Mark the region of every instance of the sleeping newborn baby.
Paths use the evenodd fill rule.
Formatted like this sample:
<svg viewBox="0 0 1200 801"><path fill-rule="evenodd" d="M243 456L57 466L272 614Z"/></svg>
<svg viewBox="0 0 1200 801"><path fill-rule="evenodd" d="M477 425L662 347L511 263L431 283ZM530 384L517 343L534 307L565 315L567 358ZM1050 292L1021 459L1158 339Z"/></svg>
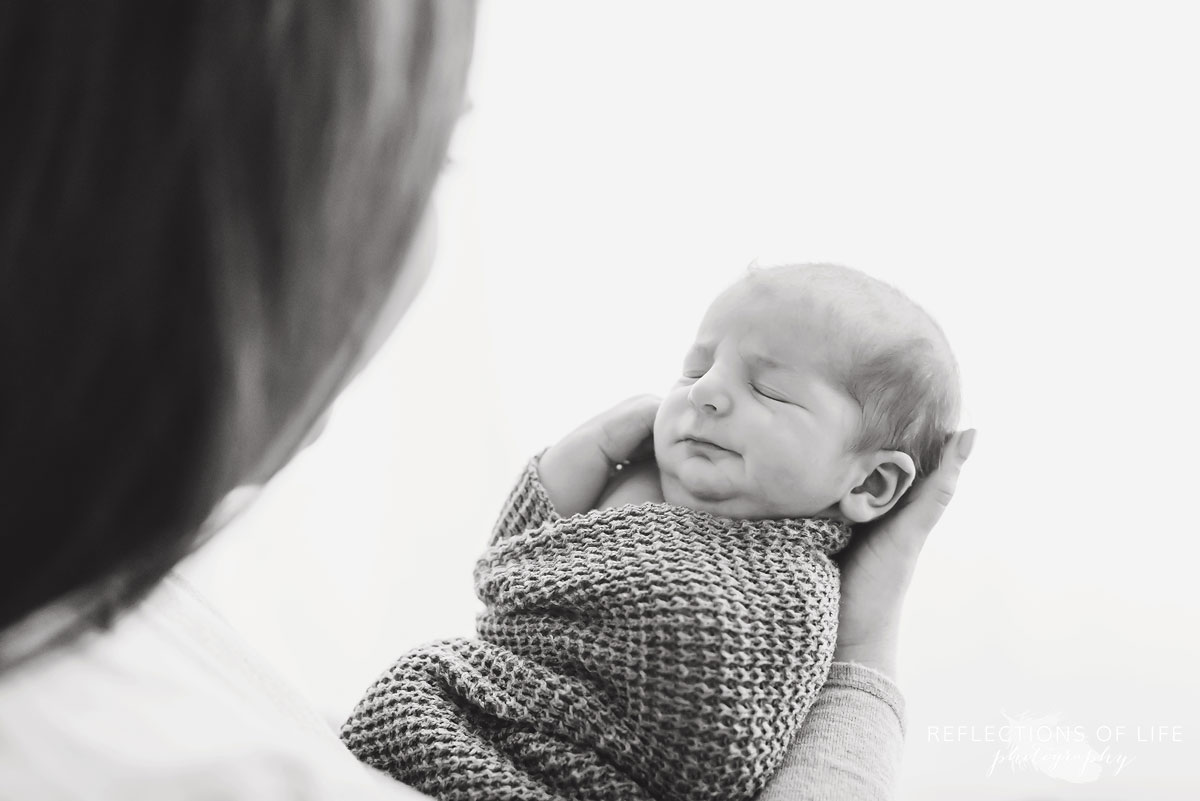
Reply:
<svg viewBox="0 0 1200 801"><path fill-rule="evenodd" d="M439 799L749 799L758 794L779 765L828 674L836 638L839 575L831 556L847 544L854 525L868 523L896 508L912 485L933 470L958 419L958 371L944 336L934 320L898 291L857 271L829 264L753 268L710 305L676 383L658 407L653 423L653 461L616 465L609 431L585 427L530 462L508 500L476 572L476 590L488 609L478 617L478 639L442 640L404 655L371 687L343 728L342 739L360 759Z"/></svg>

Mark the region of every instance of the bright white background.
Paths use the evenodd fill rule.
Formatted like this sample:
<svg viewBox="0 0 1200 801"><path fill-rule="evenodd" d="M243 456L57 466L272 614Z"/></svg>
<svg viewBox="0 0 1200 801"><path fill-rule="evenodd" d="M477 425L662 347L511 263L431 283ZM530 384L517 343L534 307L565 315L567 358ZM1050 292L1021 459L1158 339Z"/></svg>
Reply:
<svg viewBox="0 0 1200 801"><path fill-rule="evenodd" d="M906 606L900 669L909 725L901 796L906 799L1183 798L1200 792L1193 754L1200 744L1196 491L1196 270L1200 263L1200 27L1189 6L1146 3L838 4L566 2L487 3L481 13L471 96L439 194L440 244L434 275L384 351L341 399L326 434L276 479L255 505L185 568L231 620L310 695L331 720L343 717L368 683L400 652L428 639L471 633L476 608L470 573L504 496L528 455L629 393L666 390L708 300L750 262L831 260L858 267L901 287L941 321L961 362L966 403L963 424L981 432L953 506L929 542ZM1023 713L1080 728L1109 761L1094 782L1076 784L1006 762L988 771L1003 746L986 732ZM1163 725L1178 742L1139 742ZM1095 736L1119 725L1125 732L1107 744Z"/></svg>

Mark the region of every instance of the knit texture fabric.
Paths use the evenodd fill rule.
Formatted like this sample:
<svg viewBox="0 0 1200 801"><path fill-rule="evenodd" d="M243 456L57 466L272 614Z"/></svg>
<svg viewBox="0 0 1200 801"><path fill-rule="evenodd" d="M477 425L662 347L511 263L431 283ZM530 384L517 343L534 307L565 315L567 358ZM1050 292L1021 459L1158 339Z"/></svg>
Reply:
<svg viewBox="0 0 1200 801"><path fill-rule="evenodd" d="M563 518L555 512L538 479L534 459L511 494L475 572L476 589L487 610L478 617L478 639L447 639L402 656L367 692L341 730L342 739L359 759L443 801L701 799L733 800L753 798L774 774L829 673L836 637L840 577L830 556L845 545L851 532L846 524L824 519L756 521L732 520L665 504L627 506Z"/></svg>

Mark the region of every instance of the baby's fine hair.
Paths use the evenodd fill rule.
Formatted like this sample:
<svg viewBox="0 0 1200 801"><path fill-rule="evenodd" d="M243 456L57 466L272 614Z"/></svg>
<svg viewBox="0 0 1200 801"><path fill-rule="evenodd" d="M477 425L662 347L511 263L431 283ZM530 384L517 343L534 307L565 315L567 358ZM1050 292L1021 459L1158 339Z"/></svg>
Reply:
<svg viewBox="0 0 1200 801"><path fill-rule="evenodd" d="M914 460L918 481L938 467L945 442L956 428L960 410L960 382L957 364L942 329L927 312L896 288L855 269L833 264L797 264L763 267L751 264L746 280L784 282L798 292L827 323L824 328L837 357L830 366L845 390L862 408L862 424L850 450L856 453L884 449L903 451Z"/></svg>

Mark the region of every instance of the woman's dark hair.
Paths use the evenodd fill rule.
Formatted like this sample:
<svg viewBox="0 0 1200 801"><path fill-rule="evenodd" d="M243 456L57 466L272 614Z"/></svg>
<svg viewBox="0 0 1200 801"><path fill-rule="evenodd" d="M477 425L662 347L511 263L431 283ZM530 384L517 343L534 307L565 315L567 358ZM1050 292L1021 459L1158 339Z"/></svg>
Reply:
<svg viewBox="0 0 1200 801"><path fill-rule="evenodd" d="M297 437L331 400L387 296L432 191L461 102L473 33L474 5L446 0L363 2L313 0L63 3L28 0L0 6L0 464L0 633L55 600L68 599L84 613L63 638L142 597L193 545L199 528L218 500L249 473L281 438ZM394 50L379 44L382 29L395 30ZM0 649L0 666L14 658Z"/></svg>

